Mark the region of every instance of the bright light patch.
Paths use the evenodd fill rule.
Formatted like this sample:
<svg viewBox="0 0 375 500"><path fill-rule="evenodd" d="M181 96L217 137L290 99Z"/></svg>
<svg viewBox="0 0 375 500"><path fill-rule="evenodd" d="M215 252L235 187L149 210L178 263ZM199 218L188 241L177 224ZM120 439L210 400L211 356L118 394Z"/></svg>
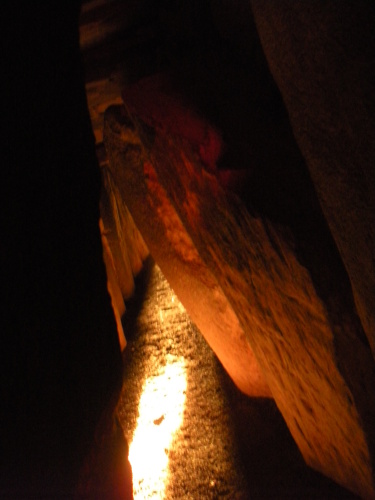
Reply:
<svg viewBox="0 0 375 500"><path fill-rule="evenodd" d="M133 472L133 487L134 499L145 499L152 498L163 499L168 472L168 453L175 433L182 423L187 383L184 358L179 358L178 361L163 367L158 375L147 379L144 385L139 405L139 415L136 428L129 449L129 458Z"/></svg>

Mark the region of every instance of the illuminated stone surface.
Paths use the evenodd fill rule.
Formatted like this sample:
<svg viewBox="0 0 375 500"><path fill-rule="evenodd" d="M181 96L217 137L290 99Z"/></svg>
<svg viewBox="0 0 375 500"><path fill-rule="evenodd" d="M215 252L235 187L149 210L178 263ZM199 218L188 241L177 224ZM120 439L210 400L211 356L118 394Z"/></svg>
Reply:
<svg viewBox="0 0 375 500"><path fill-rule="evenodd" d="M140 196L137 201L141 206L151 231L144 228L142 224L138 226L143 234L148 247L192 318L238 387L248 395L257 396L271 396L270 391L260 371L249 343L237 316L234 312L215 276L203 261L177 213L162 188L157 182L153 182L155 178L152 169L152 164L147 164L150 170L147 174L149 178L150 196ZM116 185L127 202L127 197L121 190L120 185ZM115 183L118 177L111 172ZM138 223L137 214L133 211L133 215ZM130 188L133 192L133 187L129 184ZM134 193L138 191L136 187Z"/></svg>
<svg viewBox="0 0 375 500"><path fill-rule="evenodd" d="M127 315L124 325L128 336L128 344L125 354L125 369L123 393L118 406L118 415L129 443L129 457L133 470L134 499L214 498L215 492L220 498L226 493L228 498L246 498L247 487L233 428L230 424L230 415L228 403L222 381L222 370L214 354L191 321L185 310L168 284L159 267L148 262L147 269L149 276L144 290L138 289L142 302L133 322ZM134 305L129 305L128 314L134 314Z"/></svg>
<svg viewBox="0 0 375 500"><path fill-rule="evenodd" d="M130 445L130 459L132 463L135 499L153 499L179 500L183 498L208 499L295 498L352 499L353 495L306 466L273 400L269 398L250 398L241 393L235 386L173 292L158 266L150 259L136 282L137 295L128 304L124 324L128 337L128 345L125 352L124 385L118 408L118 415Z"/></svg>
<svg viewBox="0 0 375 500"><path fill-rule="evenodd" d="M133 219L119 193L106 167L102 166L103 186L100 208L102 220L102 236L105 240L105 249L112 266L118 288L120 289L122 296L125 300L131 297L134 291L134 277L138 274L142 267L143 262L149 254L148 249L142 237L134 223Z"/></svg>
<svg viewBox="0 0 375 500"><path fill-rule="evenodd" d="M228 198L213 175L206 172L187 141L157 129L150 130L132 122L123 108L111 108L106 115L105 137L112 175L153 255L192 316L189 301L200 303L202 296L197 293L192 277L202 275L202 269L207 269L231 307L241 326L274 397L307 463L352 490L366 496L374 495L371 455L374 445L375 404L373 390L375 385L374 362L349 299L333 296L325 289L324 302L315 286L316 278L298 260L292 238L264 218L251 216L236 197ZM222 362L235 381L239 364L237 356L229 363ZM225 345L232 346L236 343L229 328L226 332ZM250 373L258 366L253 358L249 368ZM214 347L215 334L209 341L221 359L220 352ZM195 266L197 254L204 266ZM246 361L240 369L246 373ZM185 273L181 272L181 262L185 267Z"/></svg>

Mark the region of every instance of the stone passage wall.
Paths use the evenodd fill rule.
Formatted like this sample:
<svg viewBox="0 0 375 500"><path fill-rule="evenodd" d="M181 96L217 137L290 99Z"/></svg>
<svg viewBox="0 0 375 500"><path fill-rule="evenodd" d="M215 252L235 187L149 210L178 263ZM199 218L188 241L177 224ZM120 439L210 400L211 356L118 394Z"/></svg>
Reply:
<svg viewBox="0 0 375 500"><path fill-rule="evenodd" d="M244 335L234 334L234 328L226 329L223 323L222 339L205 324L202 331L214 347L223 345L237 355L231 359L222 362L238 384L248 376L247 387L264 387L265 380L307 463L353 491L368 497L374 496L374 474L373 465L375 401L373 390L375 379L374 362L353 308L346 296L317 287L314 272L304 266L296 252L297 244L281 227L260 216L251 215L237 197L226 195L215 176L205 170L195 149L188 141L157 125L147 127L138 119L133 120L123 107L112 107L106 112L105 139L111 173L151 251L189 312L197 311L193 293L204 288L196 285L198 277L211 289L211 300L203 300L203 294L198 294L199 304L208 309L222 300L231 307L223 316L235 318L232 325L239 325Z"/></svg>

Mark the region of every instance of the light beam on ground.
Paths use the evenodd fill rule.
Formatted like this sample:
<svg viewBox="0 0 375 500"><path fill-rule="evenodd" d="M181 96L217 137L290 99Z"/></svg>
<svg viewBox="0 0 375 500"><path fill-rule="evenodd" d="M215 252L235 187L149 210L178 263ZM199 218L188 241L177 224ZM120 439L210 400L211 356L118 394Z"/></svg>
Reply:
<svg viewBox="0 0 375 500"><path fill-rule="evenodd" d="M187 382L184 357L181 357L171 364L162 367L157 375L147 379L144 385L139 405L137 425L129 449L129 458L133 472L133 491L135 500L152 498L163 499L166 484L168 477L168 454L174 435L181 425L183 417Z"/></svg>

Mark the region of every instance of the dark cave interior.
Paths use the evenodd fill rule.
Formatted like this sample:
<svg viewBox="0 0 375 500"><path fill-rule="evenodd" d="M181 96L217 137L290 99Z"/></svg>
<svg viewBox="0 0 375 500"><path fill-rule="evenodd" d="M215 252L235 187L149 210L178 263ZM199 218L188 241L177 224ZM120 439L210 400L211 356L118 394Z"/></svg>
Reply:
<svg viewBox="0 0 375 500"><path fill-rule="evenodd" d="M170 267L165 256L179 250L172 239L164 241L166 217L151 214L147 222L145 203L123 187L117 174L115 134L102 138L105 109L124 104L143 128L142 155L146 151L169 202L209 275L234 312L272 394L261 398L241 393L232 380L236 362L222 368L221 354L211 347L216 341L194 327L194 301L184 289L179 297L192 319L184 319L193 340L197 334L216 367L229 414L242 449L241 454L247 480L257 485L237 498L291 498L330 498L375 497L374 460L375 370L374 173L375 96L373 64L375 11L370 2L315 2L305 9L293 2L215 1L86 0L65 5L57 0L47 5L10 6L4 28L5 134L2 187L4 242L2 246L2 300L1 457L0 497L9 498L132 498L127 446L118 422L118 401L124 399L124 382L134 368L131 351L146 342L135 326L145 301L152 257L176 292L183 288L185 267ZM128 345L121 355L107 284L98 220L103 171L112 174L127 205L142 208L131 213L152 254L135 282L135 296L124 298L127 310L122 323ZM213 202L191 182L192 193L201 197L201 213L212 215L196 231L185 205L174 192L174 177L156 163L164 140L170 140L175 159L181 151L192 159L193 167L218 190L217 205L224 215L222 225L212 213ZM208 146L192 126L202 122L213 134ZM250 235L260 235L253 248L272 249L251 259ZM223 341L228 353L237 340L229 334ZM226 496L216 488L207 490L207 499ZM205 227L218 229L204 243ZM248 285L253 277L256 284L253 301ZM231 224L228 241L219 235ZM254 307L254 321L242 304ZM235 264L249 258L246 271ZM176 169L176 186L184 174ZM293 472L281 480L288 464ZM268 284L262 289L262 271ZM153 227L162 229L154 239ZM229 278L236 277L232 292ZM171 490L171 498L182 497Z"/></svg>

